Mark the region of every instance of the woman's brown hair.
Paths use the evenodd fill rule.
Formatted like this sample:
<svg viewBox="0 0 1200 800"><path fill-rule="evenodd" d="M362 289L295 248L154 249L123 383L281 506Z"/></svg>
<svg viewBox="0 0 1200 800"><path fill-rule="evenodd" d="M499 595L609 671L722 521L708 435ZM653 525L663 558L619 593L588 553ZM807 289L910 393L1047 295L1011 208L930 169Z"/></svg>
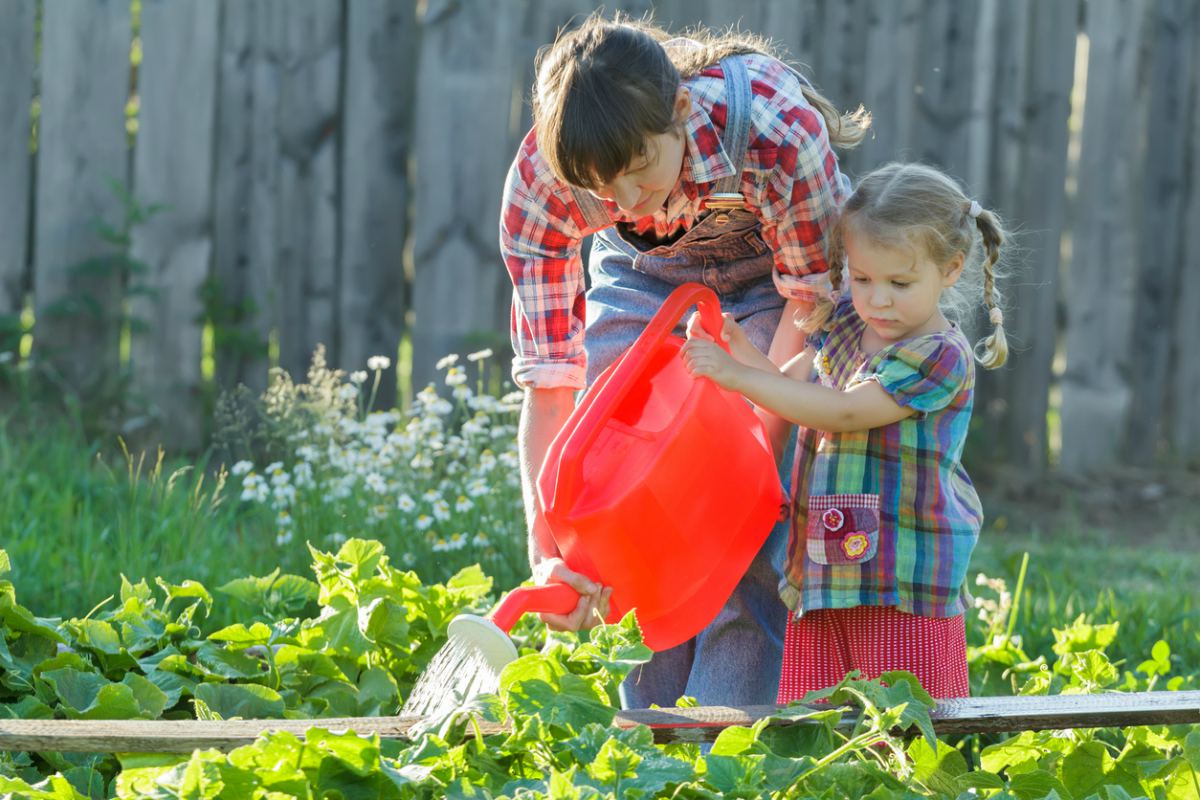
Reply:
<svg viewBox="0 0 1200 800"><path fill-rule="evenodd" d="M555 42L539 51L536 63L537 76L533 93L533 114L539 149L557 177L570 184L593 190L610 180L644 154L647 138L678 129L682 122L673 117L674 100L681 81L731 55L756 53L776 57L773 46L760 36L732 31L719 34L702 27L684 32L690 46L663 47L672 35L648 21L619 16L611 21L594 12L575 30L560 33ZM843 115L816 90L802 84L803 97L822 115L833 147L853 148L864 137L871 118L861 107L854 113Z"/></svg>

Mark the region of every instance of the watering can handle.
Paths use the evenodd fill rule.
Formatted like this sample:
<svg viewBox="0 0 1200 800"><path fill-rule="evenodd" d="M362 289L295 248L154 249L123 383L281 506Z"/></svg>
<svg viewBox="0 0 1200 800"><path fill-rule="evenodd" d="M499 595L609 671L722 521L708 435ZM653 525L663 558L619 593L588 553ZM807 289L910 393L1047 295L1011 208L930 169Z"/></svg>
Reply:
<svg viewBox="0 0 1200 800"><path fill-rule="evenodd" d="M559 614L567 614L575 610L581 596L576 590L564 583L552 583L543 585L528 587L520 587L510 592L498 605L489 616L493 623L502 630L507 633L523 614L529 612L541 612Z"/></svg>
<svg viewBox="0 0 1200 800"><path fill-rule="evenodd" d="M560 456L560 463L573 465L559 474L559 485L555 491L569 497L579 476L581 455L589 449L592 443L645 368L661 342L669 335L684 312L694 304L698 307L703 328L728 353L729 345L720 338L723 324L719 301L712 289L694 282L680 285L667 298L641 334L621 359L613 372L599 389L598 395L590 400L590 407L599 409L599 416L582 433L578 432L565 443Z"/></svg>

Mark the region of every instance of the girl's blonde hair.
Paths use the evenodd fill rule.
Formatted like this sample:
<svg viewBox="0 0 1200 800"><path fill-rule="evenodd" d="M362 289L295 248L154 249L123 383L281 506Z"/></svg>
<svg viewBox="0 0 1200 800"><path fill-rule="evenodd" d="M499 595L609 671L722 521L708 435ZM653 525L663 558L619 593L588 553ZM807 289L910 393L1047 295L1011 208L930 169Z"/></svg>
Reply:
<svg viewBox="0 0 1200 800"><path fill-rule="evenodd" d="M838 220L827 236L829 276L833 289L840 293L846 264L845 238L848 230L865 237L877 247L917 249L937 265L945 267L961 252L964 259L962 274L955 284L942 292L941 305L948 316L965 321L981 296L994 331L976 345L976 356L982 366L991 370L1006 363L1008 350L1001 309L1002 297L995 283L1000 269L1000 252L1007 236L996 213L979 207L972 217L973 204L956 181L933 167L912 163L892 163L877 169L865 176L843 207ZM834 299L819 300L810 314L799 325L809 332L831 326Z"/></svg>
<svg viewBox="0 0 1200 800"><path fill-rule="evenodd" d="M612 22L596 11L578 29L560 33L554 42L538 52L532 104L538 147L556 176L570 184L592 190L609 181L643 154L648 137L679 129L683 121L674 119L674 102L680 82L729 55L756 53L777 57L769 41L752 34L730 31L720 34L701 27L683 33L699 46L666 48L662 45L672 35L648 21L618 15ZM803 96L823 117L833 147L852 148L864 137L871 118L861 107L854 113L843 115L816 90L802 85Z"/></svg>

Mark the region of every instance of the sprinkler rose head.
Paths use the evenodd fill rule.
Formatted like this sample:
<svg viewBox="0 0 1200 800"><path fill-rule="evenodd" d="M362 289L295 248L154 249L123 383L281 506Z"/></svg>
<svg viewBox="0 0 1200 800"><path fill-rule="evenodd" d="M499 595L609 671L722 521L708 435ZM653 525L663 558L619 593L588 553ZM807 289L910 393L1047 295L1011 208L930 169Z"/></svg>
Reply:
<svg viewBox="0 0 1200 800"><path fill-rule="evenodd" d="M447 631L449 637L470 644L486 661L497 674L508 664L517 659L518 655L517 649L506 633L489 619L471 614L463 614L456 617L449 623Z"/></svg>

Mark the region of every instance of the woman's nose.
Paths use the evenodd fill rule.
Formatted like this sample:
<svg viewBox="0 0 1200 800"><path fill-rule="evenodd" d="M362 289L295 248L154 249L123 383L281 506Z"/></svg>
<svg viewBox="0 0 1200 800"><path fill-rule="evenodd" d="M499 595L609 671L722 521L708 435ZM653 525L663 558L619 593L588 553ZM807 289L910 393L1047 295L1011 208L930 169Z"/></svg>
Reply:
<svg viewBox="0 0 1200 800"><path fill-rule="evenodd" d="M621 208L627 210L631 209L635 206L640 195L638 186L617 180L611 183L602 185L593 192L602 199L616 203Z"/></svg>

